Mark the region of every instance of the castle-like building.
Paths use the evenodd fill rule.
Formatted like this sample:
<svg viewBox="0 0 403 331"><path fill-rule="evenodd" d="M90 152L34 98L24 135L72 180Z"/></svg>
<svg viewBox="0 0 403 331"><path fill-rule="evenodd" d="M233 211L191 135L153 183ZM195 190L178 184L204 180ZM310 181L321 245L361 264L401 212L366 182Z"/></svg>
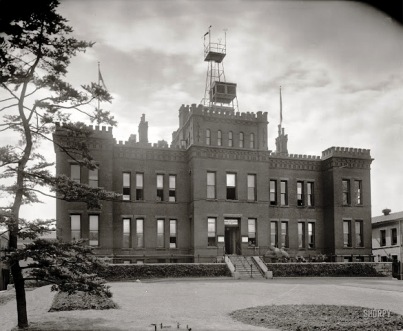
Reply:
<svg viewBox="0 0 403 331"><path fill-rule="evenodd" d="M288 137L280 124L274 152L268 148L268 120L266 112L239 112L234 102L236 98L236 84L228 83L218 77L209 77L211 84L206 87L208 103L179 107L179 127L172 135L171 145L164 141L152 144L148 140L148 123L143 115L140 121L137 135L132 134L127 142L118 142L113 138L112 129L94 127L87 143L98 168L94 170L81 167L55 144L57 174L64 174L79 182L123 194L119 201L106 201L99 210L89 210L85 203L57 201L57 236L64 241L86 237L98 255L113 257L115 262L137 263L178 262L212 262L226 254L235 254L247 256L265 256L275 248L281 248L292 257L301 256L305 257L326 254L334 261L369 261L371 257L371 204L370 167L372 160L369 149L331 147L318 156L289 154L287 148ZM211 66L219 64L223 57L213 57L223 49L214 49L211 41L207 46L205 59ZM63 126L58 125L54 134L55 141L71 140Z"/></svg>

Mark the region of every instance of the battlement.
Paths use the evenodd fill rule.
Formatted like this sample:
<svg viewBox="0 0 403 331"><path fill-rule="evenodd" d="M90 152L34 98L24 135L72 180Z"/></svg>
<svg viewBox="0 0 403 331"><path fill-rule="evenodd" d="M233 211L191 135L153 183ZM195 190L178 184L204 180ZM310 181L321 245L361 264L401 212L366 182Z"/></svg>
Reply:
<svg viewBox="0 0 403 331"><path fill-rule="evenodd" d="M371 159L370 150L368 149L355 148L341 147L331 147L322 152L322 159L326 159L332 157L343 157L356 158L367 159Z"/></svg>
<svg viewBox="0 0 403 331"><path fill-rule="evenodd" d="M293 154L288 154L286 155L274 152L271 152L270 157L281 158L295 159L312 160L319 160L322 158L319 156L311 155Z"/></svg>
<svg viewBox="0 0 403 331"><path fill-rule="evenodd" d="M164 140L160 140L156 143L150 143L138 142L134 139L130 139L127 141L117 141L115 138L115 145L118 147L127 147L140 148L161 149L174 150L183 149L171 145L171 146Z"/></svg>
<svg viewBox="0 0 403 331"><path fill-rule="evenodd" d="M196 104L189 105L185 106L183 103L179 110L179 115L181 119L180 124L183 125L188 119L192 115L199 115L209 117L220 118L249 121L260 122L267 123L267 112L260 111L255 114L254 112L234 112L234 109L230 107L219 107L215 106L211 108L204 106L200 104L197 107Z"/></svg>
<svg viewBox="0 0 403 331"><path fill-rule="evenodd" d="M89 125L84 126L90 131L91 131L99 137L101 135L109 138L112 137L113 132L113 128L112 127L100 126L102 127L98 126L94 125L95 126ZM69 126L65 123L56 122L55 124L56 128L56 132L61 132Z"/></svg>

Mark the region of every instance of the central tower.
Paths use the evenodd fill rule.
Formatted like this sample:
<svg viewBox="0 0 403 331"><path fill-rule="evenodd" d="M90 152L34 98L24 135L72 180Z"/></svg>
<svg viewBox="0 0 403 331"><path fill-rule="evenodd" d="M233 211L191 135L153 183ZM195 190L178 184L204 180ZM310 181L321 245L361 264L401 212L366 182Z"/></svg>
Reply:
<svg viewBox="0 0 403 331"><path fill-rule="evenodd" d="M211 25L208 32L204 36L204 61L208 63L204 97L201 103L210 109L223 108L234 111L236 109L238 112L238 105L236 93L236 84L234 83L226 82L223 61L226 55L226 32L224 29L224 43L219 38L218 42L213 42L211 36Z"/></svg>

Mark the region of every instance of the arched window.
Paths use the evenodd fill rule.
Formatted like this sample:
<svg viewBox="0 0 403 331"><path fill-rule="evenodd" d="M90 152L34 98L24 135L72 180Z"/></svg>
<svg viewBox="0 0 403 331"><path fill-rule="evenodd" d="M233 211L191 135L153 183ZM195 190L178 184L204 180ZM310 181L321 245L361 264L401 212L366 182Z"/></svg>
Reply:
<svg viewBox="0 0 403 331"><path fill-rule="evenodd" d="M206 129L206 145L210 145L211 141L210 130L208 129Z"/></svg>
<svg viewBox="0 0 403 331"><path fill-rule="evenodd" d="M240 132L239 137L239 147L242 148L244 147L244 133L242 132Z"/></svg>
<svg viewBox="0 0 403 331"><path fill-rule="evenodd" d="M220 130L218 130L217 135L217 144L218 146L222 146L222 131Z"/></svg>
<svg viewBox="0 0 403 331"><path fill-rule="evenodd" d="M229 131L228 140L228 146L231 147L233 146L233 132L231 131Z"/></svg>
<svg viewBox="0 0 403 331"><path fill-rule="evenodd" d="M254 133L251 133L250 136L250 148L254 148Z"/></svg>

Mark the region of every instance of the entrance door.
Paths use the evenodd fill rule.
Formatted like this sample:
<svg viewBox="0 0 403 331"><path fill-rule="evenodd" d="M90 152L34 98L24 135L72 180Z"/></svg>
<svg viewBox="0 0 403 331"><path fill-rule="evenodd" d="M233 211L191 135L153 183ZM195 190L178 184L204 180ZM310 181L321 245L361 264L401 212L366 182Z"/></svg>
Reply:
<svg viewBox="0 0 403 331"><path fill-rule="evenodd" d="M240 250L239 227L227 226L225 228L225 250L226 254L241 254Z"/></svg>

